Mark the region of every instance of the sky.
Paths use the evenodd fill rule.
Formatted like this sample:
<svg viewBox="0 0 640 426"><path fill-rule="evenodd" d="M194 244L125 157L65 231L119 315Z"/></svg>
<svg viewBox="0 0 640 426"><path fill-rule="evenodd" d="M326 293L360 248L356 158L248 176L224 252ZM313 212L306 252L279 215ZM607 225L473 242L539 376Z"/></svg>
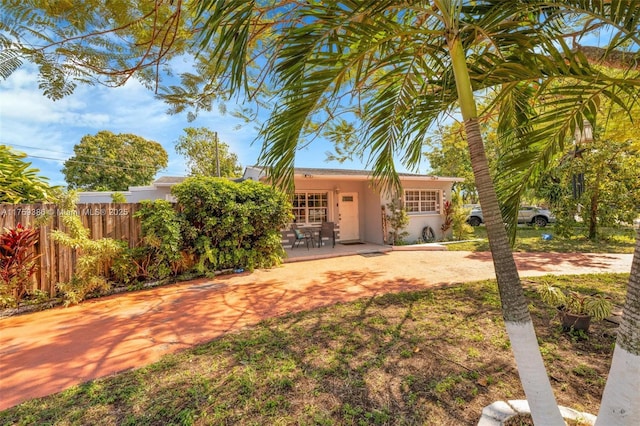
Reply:
<svg viewBox="0 0 640 426"><path fill-rule="evenodd" d="M169 156L169 165L155 176L184 176L188 173L184 159L175 152L174 146L186 127L205 127L217 132L221 140L229 145L232 152L236 153L243 168L255 164L260 150L260 143L253 143L257 133L254 124L247 124L229 114L224 115L215 109L210 112L203 112L194 122L188 122L186 114L172 115L167 114L167 105L155 98L153 92L134 80L130 80L125 86L116 88L100 86L79 85L73 94L57 101L46 98L38 87L38 76L34 67L26 64L5 80L0 80L0 145L7 145L28 155L26 159L46 177L51 185L66 185L61 171L64 161L73 155L73 147L86 135L93 135L102 130L108 130L114 133L130 133L161 143ZM296 159L296 167L347 168L364 169L365 165L357 162L347 163L325 162L326 152L332 149L331 144L318 138L309 146L298 152ZM227 110L232 110L234 105L229 105Z"/></svg>

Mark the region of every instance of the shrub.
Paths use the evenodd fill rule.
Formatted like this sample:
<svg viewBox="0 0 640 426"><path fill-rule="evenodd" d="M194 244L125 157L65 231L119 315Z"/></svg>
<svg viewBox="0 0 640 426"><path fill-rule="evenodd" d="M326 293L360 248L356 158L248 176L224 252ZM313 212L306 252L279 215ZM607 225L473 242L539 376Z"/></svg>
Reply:
<svg viewBox="0 0 640 426"><path fill-rule="evenodd" d="M452 200L451 223L453 238L458 241L466 239L473 234L473 229L467 222L470 211L462 207L462 198L458 192L452 192Z"/></svg>
<svg viewBox="0 0 640 426"><path fill-rule="evenodd" d="M53 230L51 234L53 240L64 246L77 250L78 256L75 273L71 280L65 283L58 283L57 287L64 295L66 305L78 303L85 299L88 294L97 290L108 291L111 287L106 278L111 261L122 252L122 247L119 242L112 239L105 238L98 240L92 240L89 235L89 230L83 226L82 222L76 210L76 195L74 191L60 196L59 205L61 213L62 222L68 231L66 233L59 230Z"/></svg>
<svg viewBox="0 0 640 426"><path fill-rule="evenodd" d="M560 309L575 315L587 315L591 316L596 320L601 320L611 315L613 305L610 298L598 293L592 295L588 295L573 291L564 292L557 287L546 284L544 284L538 290L542 300L549 305Z"/></svg>
<svg viewBox="0 0 640 426"><path fill-rule="evenodd" d="M28 291L29 283L31 278L37 269L36 261L37 257L35 253L34 248L38 240L38 230L30 227L25 228L19 222L16 227L12 229L6 229L0 236L0 305L7 306L16 306L22 299Z"/></svg>
<svg viewBox="0 0 640 426"><path fill-rule="evenodd" d="M452 228L454 219L455 207L452 201L445 201L443 206L444 208L444 216L445 214L444 220L440 228L443 234L443 240L448 230Z"/></svg>
<svg viewBox="0 0 640 426"><path fill-rule="evenodd" d="M112 269L119 280L129 282L133 279L163 279L170 276L174 276L183 271L186 265L185 258L182 253L182 242L180 221L173 205L167 201L162 200L142 201L140 209L133 216L140 219L142 240L139 246L132 249L126 248L121 256L115 261Z"/></svg>
<svg viewBox="0 0 640 426"><path fill-rule="evenodd" d="M395 199L386 205L388 213L386 213L386 218L391 228L389 232L389 242L393 245L401 245L405 244L405 238L410 234L403 230L409 225L409 218L407 213L398 200Z"/></svg>
<svg viewBox="0 0 640 426"><path fill-rule="evenodd" d="M291 204L286 195L274 188L257 182L249 181L238 183L224 179L202 176L188 178L182 183L173 187L172 192L178 199L180 212L183 222L183 240L185 245L192 248L198 260L198 268L200 272L233 268L253 269L257 267L271 267L281 262L285 252L280 243L281 239L280 231L291 219Z"/></svg>
<svg viewBox="0 0 640 426"><path fill-rule="evenodd" d="M119 192L113 192L111 195L112 204L113 203L127 203L127 201L126 197L123 193Z"/></svg>

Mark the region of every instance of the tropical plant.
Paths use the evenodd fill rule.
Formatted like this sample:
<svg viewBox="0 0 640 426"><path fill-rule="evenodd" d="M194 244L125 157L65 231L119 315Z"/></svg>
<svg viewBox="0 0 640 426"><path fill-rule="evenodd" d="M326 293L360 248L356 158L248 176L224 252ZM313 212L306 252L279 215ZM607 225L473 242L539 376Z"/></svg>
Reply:
<svg viewBox="0 0 640 426"><path fill-rule="evenodd" d="M574 315L587 315L592 317L596 320L601 320L611 315L613 307L611 300L600 293L588 295L575 291L564 292L560 288L546 284L541 286L538 291L542 300L546 303L552 306Z"/></svg>
<svg viewBox="0 0 640 426"><path fill-rule="evenodd" d="M443 204L444 220L440 228L443 234L443 239L447 232L452 228L454 219L455 207L452 202L447 200Z"/></svg>
<svg viewBox="0 0 640 426"><path fill-rule="evenodd" d="M140 246L132 250L130 257L133 264L137 265L137 275L145 279L160 279L176 275L184 270L185 264L182 252L181 222L172 203L164 200L157 200L153 201L141 201L141 207L133 216L140 219L142 240Z"/></svg>
<svg viewBox="0 0 640 426"><path fill-rule="evenodd" d="M63 293L65 300L65 305L81 303L91 292L99 290L105 292L109 290L111 286L107 279L110 263L122 252L122 247L116 240L105 238L95 240L91 239L88 229L84 227L76 209L77 194L73 190L60 196L58 203L58 213L67 232L60 230L53 230L51 234L52 240L76 251L78 255L75 267L75 272L70 281L58 283L57 287Z"/></svg>
<svg viewBox="0 0 640 426"><path fill-rule="evenodd" d="M30 203L47 200L53 188L48 185L47 178L38 175L39 170L31 167L31 163L23 161L27 154L20 153L5 145L0 145L0 203Z"/></svg>
<svg viewBox="0 0 640 426"><path fill-rule="evenodd" d="M393 245L401 245L405 244L405 238L410 234L405 230L409 223L409 217L406 211L403 207L398 199L394 198L391 202L386 205L386 220L390 227L388 241Z"/></svg>
<svg viewBox="0 0 640 426"><path fill-rule="evenodd" d="M637 95L638 79L611 78L592 68L584 53L573 51L564 40L567 34L577 37L611 23L616 33L607 52L626 41L637 42L635 18L640 11L640 2L577 1L549 2L538 1L516 2L503 0L411 2L384 0L301 2L292 7L276 7L236 0L223 1L203 0L199 2L200 19L204 22L203 45L212 42L214 71L211 80L224 80L232 91L247 86L248 64L256 56L254 48L274 55L264 60L263 73L278 86L279 99L263 130L264 141L260 162L268 166L273 181L290 189L296 148L311 123L341 115L345 96L353 96L362 107L361 150L369 152L376 179L387 187L399 187L395 160L396 154L405 165L414 168L419 160L425 135L442 114L459 106L478 194L482 205L503 307L503 315L526 395L536 424L555 425L564 424L549 384L513 256L484 147L475 95L492 88L497 94L487 113L495 107L500 114L498 132L513 151L524 152L542 141L547 149L531 150L528 161L545 166L550 150L557 150L592 111L600 96L609 96L623 107ZM514 224L522 190L508 193L505 219ZM276 41L267 48L253 41L263 32L276 33ZM581 83L561 90L547 84L551 81L570 78ZM640 339L636 336L631 358L638 366ZM509 182L523 185L529 176L525 173L511 177ZM544 103L543 114L533 114L532 102ZM638 413L639 407L627 406L618 412ZM635 303L634 312L640 313L640 303ZM618 417L612 424L627 421Z"/></svg>
<svg viewBox="0 0 640 426"><path fill-rule="evenodd" d="M126 203L127 201L126 196L121 192L115 192L111 194L111 199L112 203Z"/></svg>
<svg viewBox="0 0 640 426"><path fill-rule="evenodd" d="M452 204L453 208L452 217L452 232L454 240L464 240L473 234L473 228L466 222L470 212L470 209L465 209L462 203L462 197L459 191L452 191Z"/></svg>
<svg viewBox="0 0 640 426"><path fill-rule="evenodd" d="M14 306L18 304L29 290L30 280L37 270L37 266L36 261L38 257L34 251L34 247L38 241L38 229L29 227L25 228L19 222L14 229L5 229L0 236L0 305L9 305Z"/></svg>

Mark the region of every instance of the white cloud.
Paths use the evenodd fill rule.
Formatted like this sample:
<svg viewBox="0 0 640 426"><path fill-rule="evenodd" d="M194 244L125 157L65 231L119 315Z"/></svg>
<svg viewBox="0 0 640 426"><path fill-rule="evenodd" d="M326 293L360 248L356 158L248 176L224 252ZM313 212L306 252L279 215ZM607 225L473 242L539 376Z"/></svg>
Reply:
<svg viewBox="0 0 640 426"><path fill-rule="evenodd" d="M203 114L193 122L189 123L185 115L168 115L166 105L149 90L133 79L124 86L116 88L84 85L78 86L73 94L55 102L42 95L37 83L38 77L35 67L25 66L0 84L0 144L12 145L31 156L29 160L56 184L64 183L60 161L37 158L45 157L63 160L73 155L73 147L85 135L107 130L117 133L132 133L161 143L169 155L169 166L160 174L183 175L187 172L184 160L175 153L174 144L181 135L185 127L207 127L218 132L222 138L238 156L243 166L254 164L258 148L249 146L255 137L255 130L250 124L235 130L240 121L230 116L223 116L216 110Z"/></svg>
<svg viewBox="0 0 640 426"><path fill-rule="evenodd" d="M174 145L186 127L206 127L218 133L222 141L228 144L232 152L236 153L243 167L255 164L261 147L259 142L254 143L257 133L253 124L247 124L229 114L224 116L216 109L202 113L194 122L188 122L186 115L168 115L166 105L155 97L154 93L135 80L131 80L124 87L112 88L100 86L79 85L73 94L55 102L43 96L38 86L38 76L35 67L27 65L12 74L9 79L0 82L0 144L17 145L34 148L16 148L32 156L29 160L54 184L64 184L60 161L32 158L36 156L63 160L73 155L73 148L83 136L105 130L117 133L132 133L161 143L169 155L169 166L159 174L172 175L185 175L186 171L185 160L175 153ZM324 161L324 152L329 149L325 143L317 140L312 147L299 152L295 163L300 166L332 167ZM175 59L175 63L186 71L190 64ZM230 103L227 108L231 110L235 107Z"/></svg>

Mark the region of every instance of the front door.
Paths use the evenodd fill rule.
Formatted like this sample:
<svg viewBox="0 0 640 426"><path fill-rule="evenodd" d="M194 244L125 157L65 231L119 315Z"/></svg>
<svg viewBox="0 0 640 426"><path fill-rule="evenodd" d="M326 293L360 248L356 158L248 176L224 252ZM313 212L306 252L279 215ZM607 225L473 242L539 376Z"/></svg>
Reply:
<svg viewBox="0 0 640 426"><path fill-rule="evenodd" d="M339 234L340 240L346 241L351 240L360 240L359 229L358 198L358 193L345 192L338 195L339 199Z"/></svg>

